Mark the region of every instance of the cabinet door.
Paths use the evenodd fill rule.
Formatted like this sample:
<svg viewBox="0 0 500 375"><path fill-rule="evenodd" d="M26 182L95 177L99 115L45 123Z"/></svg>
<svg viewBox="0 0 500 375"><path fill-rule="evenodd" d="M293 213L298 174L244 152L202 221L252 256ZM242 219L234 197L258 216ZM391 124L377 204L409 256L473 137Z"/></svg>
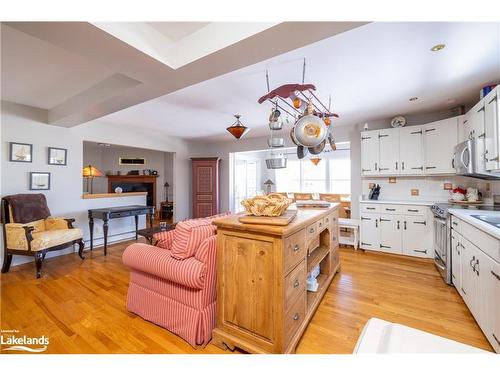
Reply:
<svg viewBox="0 0 500 375"><path fill-rule="evenodd" d="M400 137L399 149L400 155L400 174L409 175L423 174L424 169L423 152L423 128L419 126L413 126L406 128L401 128L399 133Z"/></svg>
<svg viewBox="0 0 500 375"><path fill-rule="evenodd" d="M379 144L378 131L368 131L361 133L361 139L362 169L362 175L366 176L377 175L379 174L378 168L379 162Z"/></svg>
<svg viewBox="0 0 500 375"><path fill-rule="evenodd" d="M457 231L452 230L451 241L451 247L452 245L451 254L451 264L452 280L453 284L459 293L462 294L460 288L462 287L461 276L461 236Z"/></svg>
<svg viewBox="0 0 500 375"><path fill-rule="evenodd" d="M480 139L484 138L485 134L485 124L484 119L485 121L484 111L485 109L484 100L481 100L468 112L469 116L468 117L470 122L471 136L470 134L471 139Z"/></svg>
<svg viewBox="0 0 500 375"><path fill-rule="evenodd" d="M476 319L479 320L479 312L477 300L478 300L478 278L474 269L477 258L476 250L475 246L462 236L462 240L460 241L461 247L461 280L462 284L460 289L462 297L467 305L469 309Z"/></svg>
<svg viewBox="0 0 500 375"><path fill-rule="evenodd" d="M375 250L379 250L380 237L379 220L379 215L375 214L361 213L360 219L360 240L362 249Z"/></svg>
<svg viewBox="0 0 500 375"><path fill-rule="evenodd" d="M496 171L500 169L499 154L499 129L500 123L499 119L500 115L498 109L498 88L492 93L485 98L485 117L484 121L485 127L485 147L486 169L488 171Z"/></svg>
<svg viewBox="0 0 500 375"><path fill-rule="evenodd" d="M457 132L458 121L457 118L452 118L431 123L424 126L424 137L425 159L424 172L427 174L454 174L455 172L452 161L453 161L454 148L457 144L458 137Z"/></svg>
<svg viewBox="0 0 500 375"><path fill-rule="evenodd" d="M402 224L400 215L381 215L380 220L380 250L386 252L397 254L402 254L401 237L401 230Z"/></svg>
<svg viewBox="0 0 500 375"><path fill-rule="evenodd" d="M383 175L391 175L398 174L400 169L399 158L399 129L386 129L384 130L380 130L378 135L379 139L379 173Z"/></svg>
<svg viewBox="0 0 500 375"><path fill-rule="evenodd" d="M500 329L499 325L500 319L500 264L480 250L479 250L476 257L475 270L477 276L479 280L478 296L479 310L479 319L475 317L487 338L492 345L496 352L500 352Z"/></svg>
<svg viewBox="0 0 500 375"><path fill-rule="evenodd" d="M430 224L426 221L425 217L411 216L404 216L402 219L402 248L403 254L410 256L423 257L433 257L433 253L428 246L427 236L430 230Z"/></svg>

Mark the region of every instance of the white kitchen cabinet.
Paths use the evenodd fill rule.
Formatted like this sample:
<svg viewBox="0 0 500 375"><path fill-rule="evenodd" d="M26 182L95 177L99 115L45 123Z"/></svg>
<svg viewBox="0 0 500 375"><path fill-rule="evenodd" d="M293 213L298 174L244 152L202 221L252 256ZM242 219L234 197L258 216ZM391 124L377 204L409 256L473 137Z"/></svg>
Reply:
<svg viewBox="0 0 500 375"><path fill-rule="evenodd" d="M438 174L454 174L455 170L452 163L453 159L454 149L458 141L458 119L455 117L424 125L424 140L425 158L424 173L429 175Z"/></svg>
<svg viewBox="0 0 500 375"><path fill-rule="evenodd" d="M397 254L402 254L401 233L401 229L402 225L400 215L381 215L379 220L380 230L380 250L385 252Z"/></svg>
<svg viewBox="0 0 500 375"><path fill-rule="evenodd" d="M475 271L475 263L477 258L476 249L470 241L463 237L462 237L460 242L461 246L461 262L460 266L461 270L461 285L460 289L462 297L467 305L469 309L478 322L480 318L478 305L479 297L478 289L479 287L479 280Z"/></svg>
<svg viewBox="0 0 500 375"><path fill-rule="evenodd" d="M478 291L479 315L478 323L488 339L498 353L500 349L500 264L483 252L478 249L476 253L476 257L475 270L478 280L479 287Z"/></svg>
<svg viewBox="0 0 500 375"><path fill-rule="evenodd" d="M402 222L402 253L405 255L420 257L432 257L433 255L429 241L429 223L424 217L414 216L404 216L401 218Z"/></svg>
<svg viewBox="0 0 500 375"><path fill-rule="evenodd" d="M399 136L399 145L400 167L399 173L403 175L418 175L424 173L424 162L423 127L419 126L412 126L410 127L405 127L400 129Z"/></svg>
<svg viewBox="0 0 500 375"><path fill-rule="evenodd" d="M379 161L379 130L373 131L366 131L361 133L361 145L362 171L362 175L367 176L379 175L378 167Z"/></svg>
<svg viewBox="0 0 500 375"><path fill-rule="evenodd" d="M489 171L496 171L500 170L500 163L499 159L500 153L500 126L499 97L498 93L500 92L499 86L497 87L484 98L484 116L485 138L485 148L486 170Z"/></svg>
<svg viewBox="0 0 500 375"><path fill-rule="evenodd" d="M380 215L376 213L364 213L362 212L360 216L360 236L361 248L371 250L379 250L380 239L380 235L379 224Z"/></svg>
<svg viewBox="0 0 500 375"><path fill-rule="evenodd" d="M400 145L399 142L399 128L392 129L388 129L380 130L378 135L379 141L379 164L378 166L379 174L384 175L391 175L398 174L400 165L399 160Z"/></svg>
<svg viewBox="0 0 500 375"><path fill-rule="evenodd" d="M452 230L451 239L451 243L452 249L451 247L452 278L452 282L455 287L460 294L462 294L460 288L462 287L461 266L461 235L454 230Z"/></svg>

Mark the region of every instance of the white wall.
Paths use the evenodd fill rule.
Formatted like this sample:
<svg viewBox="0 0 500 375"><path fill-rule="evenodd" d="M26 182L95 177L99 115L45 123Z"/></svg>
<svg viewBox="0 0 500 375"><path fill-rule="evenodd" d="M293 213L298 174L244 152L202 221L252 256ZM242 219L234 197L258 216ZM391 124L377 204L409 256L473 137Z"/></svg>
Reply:
<svg viewBox="0 0 500 375"><path fill-rule="evenodd" d="M2 174L1 189L2 195L21 193L28 193L29 171L42 171L51 172L51 190L45 192L52 214L77 218L77 225L87 232L84 239L88 238L86 211L91 205L105 206L106 202L81 199L83 179L81 173L83 162L83 141L111 143L175 153L172 155L173 169L171 179L176 181L171 190L175 204L174 216L176 220L191 216L191 180L189 152L192 147L189 142L175 137L164 137L135 129L103 123L95 121L72 128L68 128L46 125L43 112L31 107L1 101L1 170ZM8 142L20 142L33 144L33 163L22 163L8 162ZM68 166L51 166L47 164L47 149L50 146L68 149ZM121 223L110 223L110 235L116 235L111 228L119 228L124 233L133 229L133 220ZM15 257L15 263L20 261L19 257ZM31 259L23 256L24 261Z"/></svg>
<svg viewBox="0 0 500 375"><path fill-rule="evenodd" d="M172 182L173 172L173 156L171 153L125 146L112 145L108 147L99 146L96 142L83 142L83 165L92 165L96 167L105 174L109 172L114 175L119 171L124 175L131 170L138 169L141 174L143 169L150 169L158 171L156 199L158 209L159 203L165 199L165 195L164 182L168 181L167 176L170 176L170 194L173 190ZM100 178L95 178L93 184L93 193L108 193L108 181L106 177ZM145 158L146 165L140 166L119 165L119 157L130 157ZM83 184L83 191L86 191L86 182L84 179Z"/></svg>

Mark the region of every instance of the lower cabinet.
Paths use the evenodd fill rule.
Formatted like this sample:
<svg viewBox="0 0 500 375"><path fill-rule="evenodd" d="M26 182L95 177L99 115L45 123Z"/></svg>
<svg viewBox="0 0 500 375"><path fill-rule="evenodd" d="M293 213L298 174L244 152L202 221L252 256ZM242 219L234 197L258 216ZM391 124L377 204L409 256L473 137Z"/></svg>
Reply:
<svg viewBox="0 0 500 375"><path fill-rule="evenodd" d="M380 251L389 253L428 258L433 257L432 244L432 226L428 218L428 208L421 206L383 205L382 210L375 206L380 204L375 203L368 205L361 204L360 236L362 249ZM366 211L369 209L374 209L382 213L370 213ZM395 214L386 214L389 210Z"/></svg>
<svg viewBox="0 0 500 375"><path fill-rule="evenodd" d="M466 223L461 222L460 229L467 233L468 238L464 235L452 229L452 277L454 285L463 299L490 343L496 352L500 353L500 263L475 244L487 245L491 254L500 254L499 246L500 242L492 237ZM478 241L479 237L483 241Z"/></svg>

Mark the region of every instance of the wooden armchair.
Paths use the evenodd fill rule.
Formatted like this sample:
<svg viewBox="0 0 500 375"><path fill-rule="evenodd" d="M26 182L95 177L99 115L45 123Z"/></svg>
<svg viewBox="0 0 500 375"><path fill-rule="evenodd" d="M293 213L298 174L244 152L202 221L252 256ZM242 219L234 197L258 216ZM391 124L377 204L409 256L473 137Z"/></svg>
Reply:
<svg viewBox="0 0 500 375"><path fill-rule="evenodd" d="M17 194L1 198L1 221L3 225L4 259L1 272L5 273L9 271L13 255L34 256L36 265L36 278L40 278L41 274L42 263L47 252L64 249L75 244L79 244L79 256L84 260L83 251L84 247L83 236L81 230L72 226L75 219L68 219L57 217L51 217L45 196L41 194Z"/></svg>

